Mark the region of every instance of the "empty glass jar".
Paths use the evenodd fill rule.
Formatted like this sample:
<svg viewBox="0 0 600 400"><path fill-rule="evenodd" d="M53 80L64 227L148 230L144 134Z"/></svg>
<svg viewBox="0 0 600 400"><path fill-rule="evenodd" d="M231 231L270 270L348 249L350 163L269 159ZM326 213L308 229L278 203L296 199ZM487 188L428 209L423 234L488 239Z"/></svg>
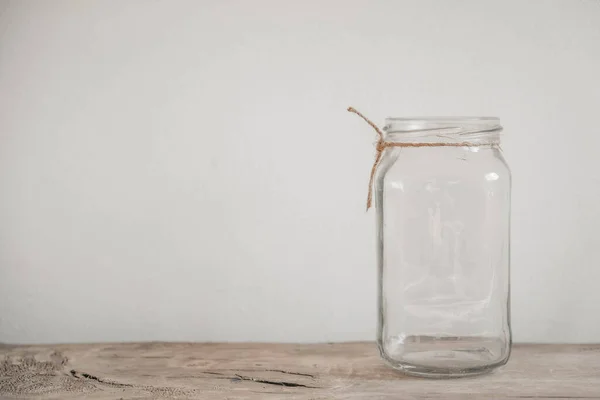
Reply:
<svg viewBox="0 0 600 400"><path fill-rule="evenodd" d="M509 357L511 345L509 284L510 232L510 197L511 175L500 148L500 124L497 118L469 118L427 118L413 119L391 118L386 121L384 140L386 144L375 181L375 195L378 223L379 302L378 344L382 357L392 366L409 374L432 377L464 376L485 372L505 364Z"/></svg>

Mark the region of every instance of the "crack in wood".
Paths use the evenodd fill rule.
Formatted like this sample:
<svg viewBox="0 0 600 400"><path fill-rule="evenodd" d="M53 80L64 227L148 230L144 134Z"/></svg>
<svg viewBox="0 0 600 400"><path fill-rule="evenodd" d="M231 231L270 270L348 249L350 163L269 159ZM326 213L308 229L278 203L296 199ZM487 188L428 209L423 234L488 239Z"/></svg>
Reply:
<svg viewBox="0 0 600 400"><path fill-rule="evenodd" d="M103 384L118 387L133 387L133 385L129 384L125 384L111 381L107 381L87 373L83 372L79 372L73 369L71 370L70 371L71 375L78 379L82 377L86 379L93 380Z"/></svg>
<svg viewBox="0 0 600 400"><path fill-rule="evenodd" d="M239 379L245 381L249 381L259 383L274 385L288 387L300 387L318 389L318 387L310 386L302 384L292 382L280 381L273 381L256 378L243 376L238 374L234 375Z"/></svg>
<svg viewBox="0 0 600 400"><path fill-rule="evenodd" d="M233 371L256 372L275 372L293 375L309 377L316 380L316 376L312 374L305 373L295 372L279 369L229 369L229 371ZM204 371L203 373L207 374L218 375L223 375L225 374L209 371Z"/></svg>
<svg viewBox="0 0 600 400"><path fill-rule="evenodd" d="M270 372L278 372L286 374L302 376L311 377L309 378L315 379L315 375L310 374L306 373L293 372L284 370L276 369L266 369L263 371Z"/></svg>

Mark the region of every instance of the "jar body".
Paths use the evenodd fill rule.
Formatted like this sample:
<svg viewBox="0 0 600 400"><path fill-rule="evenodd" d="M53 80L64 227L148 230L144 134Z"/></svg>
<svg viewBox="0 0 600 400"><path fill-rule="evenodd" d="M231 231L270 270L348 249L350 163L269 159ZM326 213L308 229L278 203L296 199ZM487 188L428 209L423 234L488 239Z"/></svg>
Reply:
<svg viewBox="0 0 600 400"><path fill-rule="evenodd" d="M430 377L464 376L485 372L507 363L511 345L509 283L510 235L510 172L499 147L493 143L476 146L418 147L394 147L386 149L375 184L375 190L378 219L379 309L378 344L382 357L392 366L409 374Z"/></svg>

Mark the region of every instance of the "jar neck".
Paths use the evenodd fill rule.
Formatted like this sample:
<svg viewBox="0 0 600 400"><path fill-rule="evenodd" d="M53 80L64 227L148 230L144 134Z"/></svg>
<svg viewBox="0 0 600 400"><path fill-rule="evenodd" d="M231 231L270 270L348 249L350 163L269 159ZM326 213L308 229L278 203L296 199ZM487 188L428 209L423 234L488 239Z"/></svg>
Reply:
<svg viewBox="0 0 600 400"><path fill-rule="evenodd" d="M492 145L500 145L500 135L502 127L498 118L490 117L430 117L428 118L388 118L384 129L386 142L397 143L428 143L433 144L437 143L448 146L454 144L458 146L462 144L475 146Z"/></svg>

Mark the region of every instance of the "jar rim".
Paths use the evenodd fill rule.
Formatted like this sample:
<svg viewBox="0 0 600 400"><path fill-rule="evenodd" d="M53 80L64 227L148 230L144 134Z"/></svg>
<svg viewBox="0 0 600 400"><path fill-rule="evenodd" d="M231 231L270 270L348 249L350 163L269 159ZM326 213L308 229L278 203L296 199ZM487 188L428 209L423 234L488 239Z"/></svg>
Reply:
<svg viewBox="0 0 600 400"><path fill-rule="evenodd" d="M441 138L445 141L462 141L473 140L479 142L484 142L489 141L496 142L502 129L499 118L486 116L479 117L469 116L433 116L431 117L398 117L386 118L383 130L389 137L391 141L438 141L437 139Z"/></svg>
<svg viewBox="0 0 600 400"><path fill-rule="evenodd" d="M407 132L434 129L456 129L472 131L475 130L480 131L501 130L500 119L496 117L482 116L483 117L469 116L433 116L431 117L392 117L386 118L385 122L384 130L390 132L409 131Z"/></svg>
<svg viewBox="0 0 600 400"><path fill-rule="evenodd" d="M417 116L413 117L389 117L385 119L390 122L399 121L423 121L442 122L446 121L451 122L457 122L462 121L466 122L473 121L494 121L499 122L499 118L491 116Z"/></svg>

